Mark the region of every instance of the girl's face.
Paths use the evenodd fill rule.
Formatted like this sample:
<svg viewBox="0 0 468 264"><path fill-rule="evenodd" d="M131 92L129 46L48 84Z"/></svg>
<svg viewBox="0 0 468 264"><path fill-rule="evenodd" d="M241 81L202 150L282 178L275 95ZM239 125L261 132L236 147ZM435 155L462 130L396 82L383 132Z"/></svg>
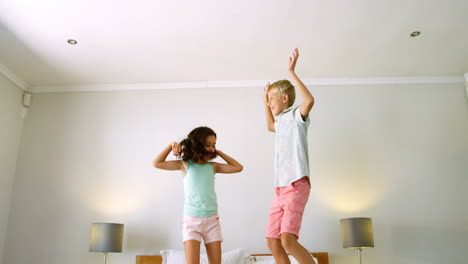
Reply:
<svg viewBox="0 0 468 264"><path fill-rule="evenodd" d="M215 153L216 151L215 144L216 146L216 137L214 135L210 135L206 137L204 145L205 151L209 152L210 153Z"/></svg>

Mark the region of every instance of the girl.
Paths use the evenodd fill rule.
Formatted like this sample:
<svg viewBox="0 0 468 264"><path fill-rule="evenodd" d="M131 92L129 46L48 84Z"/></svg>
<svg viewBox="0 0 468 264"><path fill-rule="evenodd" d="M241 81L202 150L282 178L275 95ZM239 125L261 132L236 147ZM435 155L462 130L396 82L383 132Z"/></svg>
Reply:
<svg viewBox="0 0 468 264"><path fill-rule="evenodd" d="M221 264L221 258L222 254L221 245L222 239L219 221L219 217L217 213L217 200L214 185L214 177L215 173L234 173L242 171L243 166L233 158L215 148L216 142L216 135L214 131L207 127L198 127L191 131L186 139L180 143L174 142L170 143L155 159L153 163L154 167L167 170L179 170L182 172L184 185L184 206L183 239L187 264L200 264L200 248L201 238L203 238L205 245L208 258L210 264ZM178 160L165 161L171 150L176 155L182 159ZM227 162L227 164L214 162L209 161L219 156Z"/></svg>

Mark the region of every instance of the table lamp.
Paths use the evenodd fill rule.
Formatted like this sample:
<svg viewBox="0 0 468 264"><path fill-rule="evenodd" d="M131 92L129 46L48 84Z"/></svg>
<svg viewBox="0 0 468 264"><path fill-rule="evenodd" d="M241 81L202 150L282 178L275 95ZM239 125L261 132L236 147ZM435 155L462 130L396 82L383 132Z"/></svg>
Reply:
<svg viewBox="0 0 468 264"><path fill-rule="evenodd" d="M340 219L340 223L341 235L343 248L350 248L359 250L360 263L362 264L362 248L373 248L374 246L373 233L372 222L371 218L357 217L353 218Z"/></svg>
<svg viewBox="0 0 468 264"><path fill-rule="evenodd" d="M89 250L91 252L104 252L104 264L106 264L106 257L108 252L122 252L124 226L123 224L109 223L93 223L92 225Z"/></svg>

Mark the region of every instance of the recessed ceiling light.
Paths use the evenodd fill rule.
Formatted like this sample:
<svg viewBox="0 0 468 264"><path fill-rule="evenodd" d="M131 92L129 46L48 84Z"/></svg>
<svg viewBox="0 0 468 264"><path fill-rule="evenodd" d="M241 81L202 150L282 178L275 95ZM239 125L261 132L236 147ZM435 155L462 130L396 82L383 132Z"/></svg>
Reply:
<svg viewBox="0 0 468 264"><path fill-rule="evenodd" d="M67 42L72 45L78 44L77 43L77 41L73 39L68 39L68 41Z"/></svg>
<svg viewBox="0 0 468 264"><path fill-rule="evenodd" d="M415 31L411 33L410 36L412 37L416 37L420 35L422 33L419 31Z"/></svg>

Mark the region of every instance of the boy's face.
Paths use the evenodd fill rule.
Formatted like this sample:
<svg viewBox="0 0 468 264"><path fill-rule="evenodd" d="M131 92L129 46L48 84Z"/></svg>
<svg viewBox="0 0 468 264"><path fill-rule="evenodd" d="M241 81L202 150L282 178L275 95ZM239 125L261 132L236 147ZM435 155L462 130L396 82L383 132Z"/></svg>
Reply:
<svg viewBox="0 0 468 264"><path fill-rule="evenodd" d="M286 95L281 95L271 90L268 93L268 105L273 115L276 116L278 115L288 108L288 96Z"/></svg>

